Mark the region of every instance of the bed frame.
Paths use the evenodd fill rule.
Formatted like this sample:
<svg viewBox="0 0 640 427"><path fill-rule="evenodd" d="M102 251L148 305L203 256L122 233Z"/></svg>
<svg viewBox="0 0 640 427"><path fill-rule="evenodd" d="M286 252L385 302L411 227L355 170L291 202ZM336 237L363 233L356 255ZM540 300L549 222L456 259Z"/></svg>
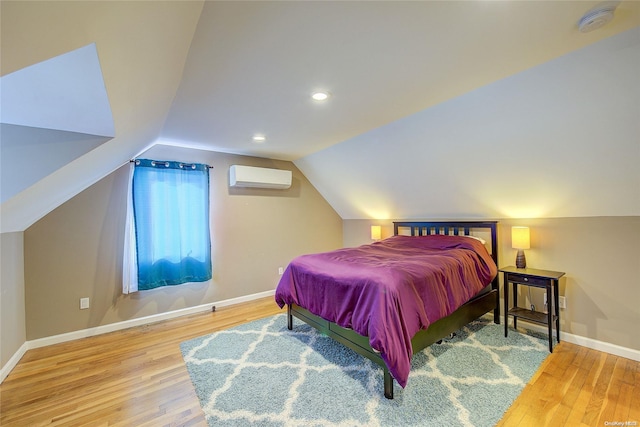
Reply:
<svg viewBox="0 0 640 427"><path fill-rule="evenodd" d="M413 337L411 342L414 354L458 330L493 309L494 315L494 323L500 324L498 275L494 280L480 293L448 316L433 323L426 329L421 330ZM293 316L315 328L321 333L330 337L374 362L382 367L384 374L384 396L389 399L393 399L393 378L380 355L369 344L368 338L359 334L352 330L343 328L334 323L324 319L295 304L288 304L287 314L289 331L293 328ZM394 235L405 234L413 236L420 236L436 234L455 235L470 235L472 231L481 230L485 232L490 231L490 246L489 250L494 261L498 265L497 221L417 222L394 222Z"/></svg>

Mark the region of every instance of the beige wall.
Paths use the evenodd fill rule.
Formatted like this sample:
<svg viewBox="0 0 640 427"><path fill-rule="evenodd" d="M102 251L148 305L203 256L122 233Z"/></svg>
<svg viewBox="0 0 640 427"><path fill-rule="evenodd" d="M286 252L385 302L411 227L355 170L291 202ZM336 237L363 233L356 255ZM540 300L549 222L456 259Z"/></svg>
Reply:
<svg viewBox="0 0 640 427"><path fill-rule="evenodd" d="M23 248L23 232L0 233L0 367L4 366L26 341L25 312L25 294Z"/></svg>
<svg viewBox="0 0 640 427"><path fill-rule="evenodd" d="M214 167L211 171L211 207L213 278L210 282L169 287L126 295L121 292L122 254L126 193L129 166L125 165L56 209L29 228L24 232L27 340L35 339L252 294L274 289L279 278L278 267L285 266L297 254L335 249L342 245L342 220L291 162L280 161L163 146L156 146L140 157L207 163ZM231 163L293 170L293 186L286 190L229 189L228 172ZM79 300L83 297L90 297L91 309L79 310Z"/></svg>
<svg viewBox="0 0 640 427"><path fill-rule="evenodd" d="M291 162L157 146L141 157L205 162L212 165L212 224L214 277L212 283L184 285L127 295L121 293L121 262L125 196L128 166L124 166L58 208L24 232L24 248L26 316L26 340L34 339L251 294L273 289L278 279L277 269L299 254L369 243L369 224L383 224L383 238L392 234L392 221L342 220ZM510 225L531 226L532 246L526 253L529 267L565 271L560 290L567 299L567 308L561 312L561 329L572 334L633 349L640 350L640 339L635 326L640 323L640 248L631 236L640 235L640 217L585 217L581 218L500 219L500 266L513 265L516 251L510 248ZM13 321L6 307L18 310L13 317L20 318L19 305L12 304L20 295L22 269L14 267L13 260L21 264L22 233L2 234L2 319L3 365L24 341L19 339L12 345L7 345L6 324ZM239 164L292 169L294 186L288 190L229 189L228 170L231 164ZM79 310L80 297L91 297L91 309ZM533 290L532 303L542 307L542 291ZM7 288L7 283L17 283L17 287ZM5 296L11 288L11 301Z"/></svg>
<svg viewBox="0 0 640 427"><path fill-rule="evenodd" d="M600 217L521 219L501 219L499 225L499 267L515 264L516 251L511 248L511 225L528 225L531 229L531 249L525 252L528 267L551 270L564 271L567 275L560 280L560 294L567 298L567 308L561 311L561 330L579 336L640 351L640 335L637 328L640 323L640 247L636 238L640 235L640 216L627 217ZM392 221L344 220L344 246L354 246L370 242L369 226L373 224L383 225L383 238L393 234ZM538 307L543 307L543 291L534 289L532 293L532 302Z"/></svg>

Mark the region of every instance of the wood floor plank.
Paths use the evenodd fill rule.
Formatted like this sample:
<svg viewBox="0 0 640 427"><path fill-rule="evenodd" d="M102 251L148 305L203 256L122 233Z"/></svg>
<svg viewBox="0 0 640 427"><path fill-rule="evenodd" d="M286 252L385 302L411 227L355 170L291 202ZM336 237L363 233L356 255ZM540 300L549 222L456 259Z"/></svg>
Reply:
<svg viewBox="0 0 640 427"><path fill-rule="evenodd" d="M583 424L583 419L589 403L591 399L595 382L602 367L602 362L606 356L605 354L590 349L587 356L581 364L581 369L588 368L582 385L573 403L572 409L567 420L567 425L579 425Z"/></svg>
<svg viewBox="0 0 640 427"><path fill-rule="evenodd" d="M565 342L558 345L541 366L539 370L497 425L502 427L525 426L602 426L605 399L609 408L614 408L609 421L635 422L640 426L639 411L632 408L640 408L640 384L636 383L636 372L640 372L640 362L629 360ZM624 413L628 400L630 410L624 419L616 419ZM629 382L630 391L622 386ZM619 387L618 391L612 392L613 387ZM616 412L619 404L620 410Z"/></svg>
<svg viewBox="0 0 640 427"><path fill-rule="evenodd" d="M632 422L637 421L640 427L640 380L635 383L632 394L632 398L629 410L628 420Z"/></svg>
<svg viewBox="0 0 640 427"><path fill-rule="evenodd" d="M611 378L615 364L616 357L612 355L607 355L604 359L597 377L587 406L583 417L582 422L588 425L597 425L601 414L605 408L605 404L606 394L609 387Z"/></svg>
<svg viewBox="0 0 640 427"><path fill-rule="evenodd" d="M36 349L29 350L0 386L0 426L79 426L89 424L93 426L207 426L178 345L193 338L282 312L270 297L219 309L213 313L202 313ZM503 417L498 426L595 426L609 416L615 421L636 421L640 426L640 363L563 342L557 345Z"/></svg>
<svg viewBox="0 0 640 427"><path fill-rule="evenodd" d="M622 420L626 421L630 420L630 411L632 403L634 386L623 382L620 386L618 397L613 415L612 420Z"/></svg>

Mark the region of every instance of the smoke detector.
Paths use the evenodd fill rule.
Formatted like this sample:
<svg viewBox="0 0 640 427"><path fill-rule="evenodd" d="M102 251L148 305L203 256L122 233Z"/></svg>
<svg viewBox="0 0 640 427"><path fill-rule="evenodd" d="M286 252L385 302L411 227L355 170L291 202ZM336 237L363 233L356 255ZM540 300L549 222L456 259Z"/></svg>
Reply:
<svg viewBox="0 0 640 427"><path fill-rule="evenodd" d="M589 10L578 22L578 27L581 32L586 33L602 27L612 20L614 15L614 12L619 3L618 1L614 2L605 2Z"/></svg>

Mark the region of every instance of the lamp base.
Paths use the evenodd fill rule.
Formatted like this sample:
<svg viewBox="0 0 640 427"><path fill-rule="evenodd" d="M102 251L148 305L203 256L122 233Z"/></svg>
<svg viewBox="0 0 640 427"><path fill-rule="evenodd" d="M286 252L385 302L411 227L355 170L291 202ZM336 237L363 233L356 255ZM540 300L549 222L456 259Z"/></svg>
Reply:
<svg viewBox="0 0 640 427"><path fill-rule="evenodd" d="M523 250L518 250L516 260L516 267L518 268L522 268L522 269L526 268L526 260L525 255Z"/></svg>

